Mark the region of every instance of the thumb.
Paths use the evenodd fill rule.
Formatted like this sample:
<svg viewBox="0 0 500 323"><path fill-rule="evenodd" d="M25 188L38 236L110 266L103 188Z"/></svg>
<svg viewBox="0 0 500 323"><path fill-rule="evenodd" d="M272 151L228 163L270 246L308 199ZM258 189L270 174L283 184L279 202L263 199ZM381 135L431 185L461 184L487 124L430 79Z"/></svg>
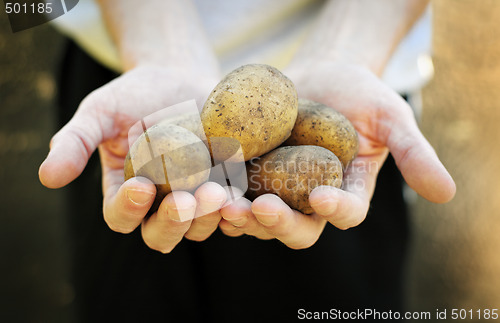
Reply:
<svg viewBox="0 0 500 323"><path fill-rule="evenodd" d="M81 174L87 163L90 157L102 140L103 136L99 121L96 115L92 115L88 110L79 110L72 119L58 132L53 137L50 144L50 150L48 155L39 168L39 178L42 184L49 188L59 188L66 185L75 179Z"/></svg>
<svg viewBox="0 0 500 323"><path fill-rule="evenodd" d="M400 109L396 113L394 109L389 115L386 115L386 120L390 120L389 125L386 129L387 131L386 143L395 159L396 163L408 185L423 197L432 202L439 203L445 203L451 200L454 196L456 191L456 187L452 178L444 166L439 159L433 148L420 131L411 111L411 108L404 103L400 106L407 109Z"/></svg>

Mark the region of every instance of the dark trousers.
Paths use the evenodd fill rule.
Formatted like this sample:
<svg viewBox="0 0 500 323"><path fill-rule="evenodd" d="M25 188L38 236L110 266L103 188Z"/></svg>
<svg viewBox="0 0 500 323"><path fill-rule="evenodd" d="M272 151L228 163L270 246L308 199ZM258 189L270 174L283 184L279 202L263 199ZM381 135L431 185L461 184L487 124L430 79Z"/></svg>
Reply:
<svg viewBox="0 0 500 323"><path fill-rule="evenodd" d="M402 178L390 156L381 171L367 219L358 227L343 232L328 224L317 244L305 250L291 250L277 241L263 241L247 236L236 238L226 237L218 230L205 242L183 240L168 256L152 250L143 243L139 229L128 235L113 232L105 224L102 214L101 172L98 157L95 152L82 175L67 187L67 210L73 260L73 280L78 318L83 322L277 322L297 320L299 308L308 311L354 310L368 308L382 310L403 311L403 269L408 240L408 217L402 194ZM65 124L73 115L80 101L90 92L118 76L94 61L70 42L60 73L60 125Z"/></svg>

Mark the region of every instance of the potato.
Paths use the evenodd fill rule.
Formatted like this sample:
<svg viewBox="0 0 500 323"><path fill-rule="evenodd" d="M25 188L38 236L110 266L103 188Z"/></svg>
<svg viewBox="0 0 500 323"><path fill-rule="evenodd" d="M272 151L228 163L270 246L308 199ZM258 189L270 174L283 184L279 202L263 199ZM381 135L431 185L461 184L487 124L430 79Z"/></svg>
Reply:
<svg viewBox="0 0 500 323"><path fill-rule="evenodd" d="M156 184L157 194L152 208L153 212L159 205L165 196L173 190L179 190L192 191L208 180L210 174L211 162L209 151L203 141L191 132L184 128L167 122L157 124L147 129L134 143L130 148L125 160L124 171L125 180L137 176L146 177Z"/></svg>
<svg viewBox="0 0 500 323"><path fill-rule="evenodd" d="M247 196L251 199L266 193L272 193L277 195L286 203L291 207L305 214L310 214L314 212L309 203L309 194L315 187L323 185L333 186L338 188L341 186L343 174L342 166L338 158L330 151L324 148L317 146L306 145L302 146L285 146L274 150L261 157L249 161L248 176L248 185Z"/></svg>
<svg viewBox="0 0 500 323"><path fill-rule="evenodd" d="M292 82L278 70L273 67L266 65L253 64L240 67L228 74L213 90L205 103L201 114L201 118L214 159L218 160L239 161L246 160L262 155L279 146L289 137L297 116L298 102L296 90ZM242 154L236 154L241 143ZM213 137L225 137L217 139Z"/></svg>
<svg viewBox="0 0 500 323"><path fill-rule="evenodd" d="M353 126L347 118L332 108L320 103L301 98L299 101L298 116L291 135L284 144L292 146L303 145L315 145L323 147L333 152L340 160L344 168L356 157L359 145L357 132Z"/></svg>
<svg viewBox="0 0 500 323"><path fill-rule="evenodd" d="M188 130L194 134L198 137L203 140L205 137L203 127L200 121L200 117L197 110L196 115L191 113L186 113L168 117L157 124L160 125L173 124L184 128Z"/></svg>

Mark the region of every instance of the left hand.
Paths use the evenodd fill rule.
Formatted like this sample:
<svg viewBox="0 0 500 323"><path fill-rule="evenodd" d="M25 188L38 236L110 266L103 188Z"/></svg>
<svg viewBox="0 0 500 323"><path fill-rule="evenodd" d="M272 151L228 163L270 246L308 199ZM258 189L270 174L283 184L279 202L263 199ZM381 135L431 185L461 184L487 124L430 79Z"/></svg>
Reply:
<svg viewBox="0 0 500 323"><path fill-rule="evenodd" d="M361 66L331 62L316 62L306 68L289 70L285 74L294 81L300 97L311 99L332 107L346 116L356 128L359 138L359 154L345 172L342 189L324 186L315 188L310 194L309 201L315 212L311 215L305 215L292 209L277 196L272 194L265 194L255 199L253 203L243 198L221 209L223 219L218 225L227 236L251 235L261 239L278 239L290 248L301 249L310 247L317 241L327 222L343 230L359 225L365 219L375 187L378 172L390 151L398 167L409 186L426 199L436 203L445 203L452 199L456 190L455 183L418 127L412 111L408 104L396 93L369 71Z"/></svg>
<svg viewBox="0 0 500 323"><path fill-rule="evenodd" d="M172 192L164 198L157 211L148 218L146 215L154 200L156 193L156 186L145 178L134 177L124 182L124 161L129 148L128 134L130 127L140 120L169 106L194 98L202 103L220 76L200 74L196 69L150 65L134 68L88 95L81 103L73 118L52 138L50 153L40 167L39 176L42 183L49 188L58 188L68 184L80 175L94 150L98 147L102 169L103 213L105 222L114 231L122 233L130 233L140 226L144 241L150 248L165 253L170 253L184 237L191 240L200 241L207 239L216 229L221 217L218 210L225 201L226 193L222 187L215 183L206 183L200 186L194 194L182 191Z"/></svg>

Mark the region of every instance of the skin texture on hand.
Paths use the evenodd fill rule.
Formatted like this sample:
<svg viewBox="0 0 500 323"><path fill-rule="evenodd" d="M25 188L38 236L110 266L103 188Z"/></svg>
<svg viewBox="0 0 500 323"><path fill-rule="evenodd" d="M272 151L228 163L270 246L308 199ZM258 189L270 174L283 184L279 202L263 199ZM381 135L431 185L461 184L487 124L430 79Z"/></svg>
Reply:
<svg viewBox="0 0 500 323"><path fill-rule="evenodd" d="M205 78L174 69L156 66L148 66L133 69L92 93L83 100L73 118L53 137L49 154L38 170L41 183L50 188L58 188L66 185L80 175L92 153L98 148L102 167L104 200L103 207L104 218L111 230L128 234L142 223L142 232L146 244L162 252L170 252L183 236L196 241L204 240L216 229L220 219L219 210L226 198L226 191L217 183L207 183L199 187L194 195L186 192L174 192L167 196L156 213L146 220L145 216L153 202L156 192L155 184L144 178L132 178L124 183L124 160L129 148L128 135L129 128L143 117L174 104L195 98L200 108L206 97L216 83L218 78ZM179 220L179 209L183 209L183 216L192 218ZM196 212L206 214L195 218ZM161 232L168 233L165 237Z"/></svg>
<svg viewBox="0 0 500 323"><path fill-rule="evenodd" d="M148 219L144 218L152 203L156 192L154 184L145 179L132 178L123 182L123 162L128 149L128 128L142 118L170 105L195 98L200 107L219 78L216 59L207 41L191 1L152 0L139 6L134 0L99 1L104 18L120 53L126 73L89 95L82 103L71 121L52 138L50 153L39 169L40 180L46 187L55 188L65 186L81 174L91 154L98 148L103 172L104 218L111 229L128 234L140 225L145 242L150 248L169 253L183 237L198 241L205 240L218 226L229 236L248 234L263 239L276 238L295 250L315 244L327 221L344 230L364 221L374 189L377 174L390 149L409 186L433 202L446 202L453 197L455 190L453 181L418 128L408 105L395 93L380 82L376 76L361 66L365 66L379 74L399 40L425 6L426 0L345 0L329 1L320 18L316 30L300 50L286 75L294 81L300 96L321 102L337 109L351 120L360 136L360 153L346 172L345 183L342 190L329 187L318 187L310 194L310 202L316 214L306 216L292 209L276 196L267 194L259 197L252 203L242 197L232 204L225 204L227 193L219 184L205 183L193 195L186 192L171 193L163 200L158 211ZM207 215L195 217L201 212Z"/></svg>
<svg viewBox="0 0 500 323"><path fill-rule="evenodd" d="M309 201L316 213L308 216L291 209L277 196L270 194L259 196L253 203L243 200L225 207L221 212L223 219L220 224L221 230L229 236L248 234L263 239L277 238L291 248L298 249L309 247L318 239L327 221L340 229L347 229L358 225L365 219L375 187L377 175L389 152L393 155L397 165L406 181L420 195L433 202L444 203L452 199L456 190L453 180L439 160L433 149L419 130L411 109L403 99L384 84L371 72L360 66L337 63L324 62L301 70L290 70L287 74L295 83L300 97L308 98L325 104L334 108L345 115L353 124L359 135L359 154L346 170L342 189L322 186L314 189L310 194Z"/></svg>
<svg viewBox="0 0 500 323"><path fill-rule="evenodd" d="M341 229L346 229L358 225L365 219L374 190L378 173L389 152L393 155L407 183L421 195L433 202L443 203L452 199L455 193L455 184L429 144L419 130L411 109L401 97L381 82L377 77L381 73L395 48L424 10L428 0L330 0L325 5L314 27L298 51L285 74L294 82L299 96L323 103L334 108L346 116L353 124L359 135L359 152L357 157L346 170L342 190L331 187L317 187L310 193L309 201L315 212L312 216L306 216L290 208L279 198L269 194L258 197L252 202L239 202L238 207L232 204L221 211L223 218L220 224L222 231L231 236L246 234L253 235L263 239L277 238L292 249L306 248L315 243L327 222ZM238 223L234 222L234 213L239 214Z"/></svg>

